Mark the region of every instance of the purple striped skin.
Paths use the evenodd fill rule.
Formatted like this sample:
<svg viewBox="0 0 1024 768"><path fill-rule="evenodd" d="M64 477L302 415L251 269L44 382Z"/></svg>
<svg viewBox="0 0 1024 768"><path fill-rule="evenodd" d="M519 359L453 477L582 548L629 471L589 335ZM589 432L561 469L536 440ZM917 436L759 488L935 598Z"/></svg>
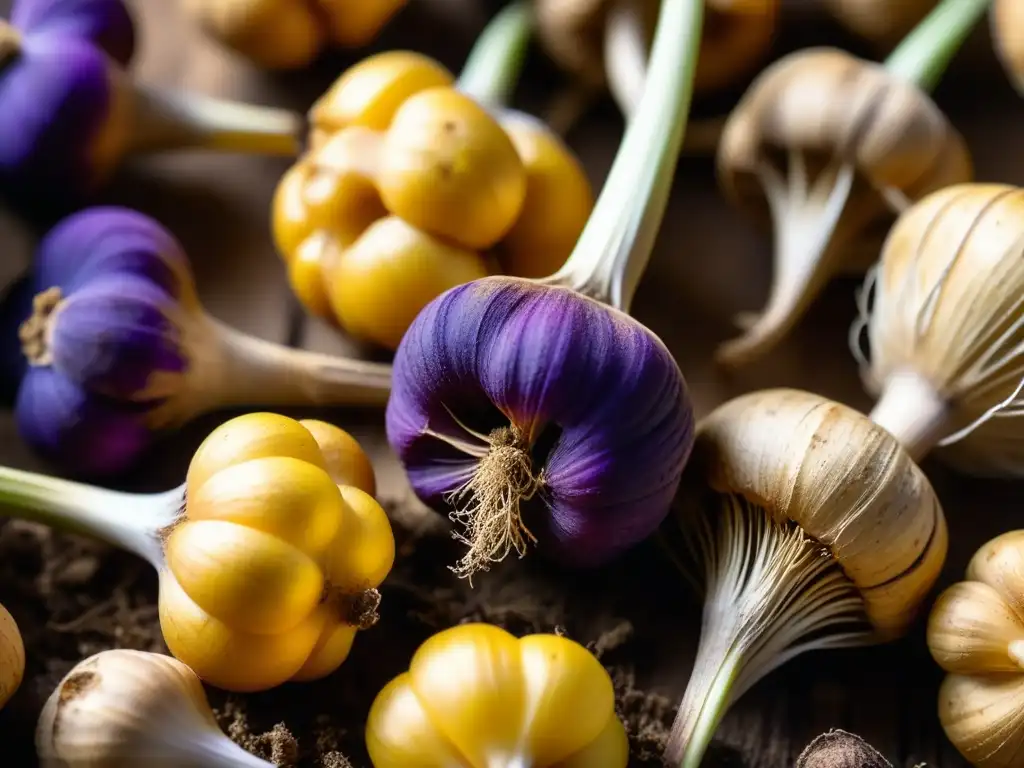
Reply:
<svg viewBox="0 0 1024 768"><path fill-rule="evenodd" d="M68 205L91 193L103 179L107 169L98 167L92 156L106 125L114 99L110 67L127 64L135 49L135 35L131 18L122 0L15 0L10 22L22 33L21 50L0 69L0 181L18 202L24 197L30 202L57 200L59 205Z"/></svg>
<svg viewBox="0 0 1024 768"><path fill-rule="evenodd" d="M21 382L15 406L19 430L30 445L77 476L97 476L124 471L151 442L146 414L182 385L190 363L176 321L194 298L188 262L178 243L161 225L143 215L126 209L97 207L72 215L57 225L40 244L33 270L35 292L60 287L63 302L54 313L49 345L53 364L30 367Z"/></svg>
<svg viewBox="0 0 1024 768"><path fill-rule="evenodd" d="M491 277L449 290L422 310L397 350L386 423L389 442L401 459L417 496L438 511L448 510L444 495L464 484L475 466L474 459L423 431L428 429L456 439L474 441L450 415L481 433L511 423L535 439L553 427L561 432L542 465L533 468L544 477L543 493L523 505L524 523L538 538L539 547L563 564L580 567L600 566L652 534L666 516L693 444L694 419L685 380L666 348L651 332L629 317L567 289L546 287L515 278Z"/></svg>

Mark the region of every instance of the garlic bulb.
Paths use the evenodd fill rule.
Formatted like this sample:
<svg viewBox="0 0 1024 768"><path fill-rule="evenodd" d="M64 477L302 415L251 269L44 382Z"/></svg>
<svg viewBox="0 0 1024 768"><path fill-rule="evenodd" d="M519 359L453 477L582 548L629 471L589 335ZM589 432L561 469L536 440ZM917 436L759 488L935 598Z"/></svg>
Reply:
<svg viewBox="0 0 1024 768"><path fill-rule="evenodd" d="M880 398L870 417L894 435L914 457L922 456L938 444L941 457L965 471L986 475L1024 476L1024 188L997 184L953 185L923 199L901 216L887 238L879 263L871 272L859 301L861 316L851 331L853 348L867 389ZM861 332L866 329L868 355L860 351Z"/></svg>
<svg viewBox="0 0 1024 768"><path fill-rule="evenodd" d="M995 0L990 17L992 37L996 52L1007 73L1018 90L1024 95L1024 4L1016 0Z"/></svg>
<svg viewBox="0 0 1024 768"><path fill-rule="evenodd" d="M936 85L952 56L991 0L944 0L882 65L860 59L844 51L826 48L805 49L785 57L763 71L733 111L718 146L718 178L728 198L760 219L769 219L774 233L774 275L766 307L758 314L736 318L744 332L718 349L718 362L739 367L770 352L796 324L831 277L843 271L862 272L873 260L895 212L932 191L973 178L972 164L965 141L926 93Z"/></svg>
<svg viewBox="0 0 1024 768"><path fill-rule="evenodd" d="M42 768L133 768L137 766L172 765L177 768L267 768L271 764L242 749L219 730L198 677L184 664L167 656L131 650L108 650L84 660L68 673L50 696L41 713L36 730L36 746Z"/></svg>
<svg viewBox="0 0 1024 768"><path fill-rule="evenodd" d="M629 759L626 733L616 713L613 687L607 671L586 648L567 638L545 633L518 638L499 628L485 624L463 624L435 634L416 650L408 671L393 679L378 695L371 708L366 727L367 748L374 768L393 768L469 766L491 768L625 768Z"/></svg>
<svg viewBox="0 0 1024 768"><path fill-rule="evenodd" d="M25 651L23 641L16 623L10 613L0 604L0 710L7 703L17 690L21 683L23 677L25 665Z"/></svg>
<svg viewBox="0 0 1024 768"><path fill-rule="evenodd" d="M895 44L905 35L931 10L935 7L937 0L845 0L821 0L828 12L852 32L870 41L880 48L886 49Z"/></svg>
<svg viewBox="0 0 1024 768"><path fill-rule="evenodd" d="M892 640L904 634L941 570L947 550L947 529L941 506L925 475L889 434L853 409L802 391L779 389L747 394L722 405L699 424L693 454L683 478L678 514L663 527L667 542L685 565L694 560L702 571L705 593L704 622L692 676L675 721L665 755L671 764L689 768L698 766L722 716L733 702L770 671L805 651Z"/></svg>
<svg viewBox="0 0 1024 768"><path fill-rule="evenodd" d="M228 690L248 692L270 689L287 681L309 681L329 675L347 659L357 633L376 624L381 597L378 588L393 564L396 546L386 513L370 494L372 474L367 477L361 448L338 428L321 422L297 421L271 413L249 413L226 422L212 432L194 453L184 485L160 494L126 494L0 466L0 491L5 513L99 538L145 559L158 571L160 587L158 604L161 629L168 649L206 682Z"/></svg>
<svg viewBox="0 0 1024 768"><path fill-rule="evenodd" d="M980 768L1018 768L1024 753L1024 529L1001 535L986 543L975 553L968 566L965 581L952 585L937 600L930 615L927 632L928 646L935 661L948 673L939 693L939 717L948 738L971 764Z"/></svg>

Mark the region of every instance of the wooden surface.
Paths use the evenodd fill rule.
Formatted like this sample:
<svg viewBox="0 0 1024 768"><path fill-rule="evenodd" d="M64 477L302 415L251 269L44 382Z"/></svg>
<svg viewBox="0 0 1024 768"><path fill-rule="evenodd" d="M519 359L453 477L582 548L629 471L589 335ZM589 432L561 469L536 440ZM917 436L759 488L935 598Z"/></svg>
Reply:
<svg viewBox="0 0 1024 768"><path fill-rule="evenodd" d="M853 281L833 283L789 341L763 361L728 379L711 364L712 348L735 332L730 320L737 311L760 307L770 278L769 239L726 205L717 193L710 161L683 160L658 246L635 304L637 317L661 335L680 360L700 415L734 394L762 387L788 385L815 391L862 409L869 406L846 346L846 333L853 316ZM343 354L364 353L318 322L302 321L288 292L282 265L270 244L267 212L275 183L288 163L282 160L196 154L147 160L126 170L105 197L152 213L181 237L192 259L202 298L211 315L265 338ZM835 726L858 732L899 765L962 766L963 762L942 735L936 716L936 688L940 675L928 655L920 622L908 639L884 648L807 655L768 677L735 706L718 733L720 742L742 754L746 765L773 768L791 765L795 754L816 734ZM315 72L273 77L261 74L202 39L187 27L172 0L135 0L142 49L134 71L143 80L237 98L304 109L350 58L327 62ZM1024 183L1024 145L1019 141L1024 107L983 52L981 66L987 78L979 88L964 90L968 75L954 76L938 95L974 149L979 179ZM925 462L951 521L951 546L943 583L959 576L977 545L1022 521L1021 484L978 481L953 474L934 462ZM479 23L473 0L414 0L411 10L377 46L412 46L429 51L457 68ZM223 413L196 423L162 443L158 459L121 485L141 489L165 488L180 481L192 451ZM623 128L614 110L606 104L570 135L596 186L602 182ZM679 696L688 673L699 628L661 634L654 619L649 640L663 672L655 683L672 697ZM409 494L399 466L385 444L379 412L334 415L373 451L383 495L392 498ZM18 441L9 413L0 414L0 462L26 468L46 468ZM459 9L457 28L438 14L444 5ZM671 599L662 607L667 618L677 612ZM979 102L972 110L964 94Z"/></svg>

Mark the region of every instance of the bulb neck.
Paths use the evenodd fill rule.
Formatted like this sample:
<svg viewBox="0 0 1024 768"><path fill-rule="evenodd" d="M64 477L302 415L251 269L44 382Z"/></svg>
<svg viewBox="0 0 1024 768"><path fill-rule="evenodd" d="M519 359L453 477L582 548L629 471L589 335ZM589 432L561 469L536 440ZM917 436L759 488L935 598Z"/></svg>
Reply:
<svg viewBox="0 0 1024 768"><path fill-rule="evenodd" d="M704 0L663 0L653 44L644 90L591 216L573 252L561 270L541 283L566 286L627 313L651 254L667 203L686 129L703 21Z"/></svg>
<svg viewBox="0 0 1024 768"><path fill-rule="evenodd" d="M16 518L35 522L68 532L86 535L133 553L159 568L163 561L161 532L175 523L181 514L184 498L184 487L160 494L130 494L0 466L0 500L6 512Z"/></svg>
<svg viewBox="0 0 1024 768"><path fill-rule="evenodd" d="M130 76L118 69L111 74L114 87L114 117L117 124L106 129L116 135L125 155L191 149L291 157L295 157L302 151L306 125L303 116L289 110L253 105L192 93L186 93L135 82Z"/></svg>
<svg viewBox="0 0 1024 768"><path fill-rule="evenodd" d="M708 669L708 664L718 664L717 669L710 666L710 673L695 677L689 685L672 727L665 755L669 764L685 768L699 768L708 746L731 702L733 686L741 668L741 659L738 653L722 655L723 649L716 643L705 646L702 642L694 669L703 672Z"/></svg>
<svg viewBox="0 0 1024 768"><path fill-rule="evenodd" d="M152 412L152 424L156 429L179 425L203 413L222 408L260 406L328 406L379 407L386 404L391 390L392 365L368 362L295 349L263 340L243 333L202 313L187 327L186 342L190 359L189 377L182 394Z"/></svg>
<svg viewBox="0 0 1024 768"><path fill-rule="evenodd" d="M456 87L482 105L493 108L502 108L508 104L518 83L524 65L533 25L533 5L527 0L516 0L503 8L487 25L476 41L459 76Z"/></svg>
<svg viewBox="0 0 1024 768"><path fill-rule="evenodd" d="M885 68L894 75L916 85L925 92L932 92L941 80L950 63L982 16L991 4L993 0L942 0L904 39L885 61Z"/></svg>
<svg viewBox="0 0 1024 768"><path fill-rule="evenodd" d="M869 416L872 421L887 431L900 443L915 462L920 462L941 440L948 429L951 414L948 402L940 396L932 385L916 372L900 371L887 378L879 398Z"/></svg>

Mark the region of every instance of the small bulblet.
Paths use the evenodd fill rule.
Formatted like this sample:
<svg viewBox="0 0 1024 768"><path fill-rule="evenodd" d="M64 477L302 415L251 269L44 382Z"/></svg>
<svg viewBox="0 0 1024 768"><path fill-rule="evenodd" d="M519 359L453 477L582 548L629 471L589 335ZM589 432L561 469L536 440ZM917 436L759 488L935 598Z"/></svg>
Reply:
<svg viewBox="0 0 1024 768"><path fill-rule="evenodd" d="M36 748L42 768L129 768L135 766L173 765L182 768L219 765L241 768L269 768L270 764L234 744L217 726L199 678L183 663L167 656L130 650L107 650L83 660L64 677L45 704L36 727Z"/></svg>
<svg viewBox="0 0 1024 768"><path fill-rule="evenodd" d="M1014 531L999 536L982 546L969 563L965 581L954 584L938 597L930 616L927 632L928 646L935 661L949 673L939 691L939 717L948 738L972 765L982 768L1017 768L1024 746L1024 531Z"/></svg>
<svg viewBox="0 0 1024 768"><path fill-rule="evenodd" d="M290 680L314 680L334 671L347 657L357 631L374 625L380 596L376 589L390 570L394 557L394 540L386 514L369 493L350 485L337 485L336 472L345 468L328 463L325 454L339 454L332 428L320 423L311 431L304 423L271 414L261 414L228 423L212 433L198 449L188 470L184 517L163 534L166 568L162 571L159 607L161 626L169 650L205 680L216 686L237 691L264 690Z"/></svg>
<svg viewBox="0 0 1024 768"><path fill-rule="evenodd" d="M824 0L825 8L847 28L882 49L890 48L914 28L937 4L937 0L901 0L897 3L890 0Z"/></svg>
<svg viewBox="0 0 1024 768"><path fill-rule="evenodd" d="M651 534L666 514L692 443L693 416L684 380L666 347L639 323L569 289L544 286L515 278L493 277L453 289L430 304L415 320L396 353L393 393L387 409L387 437L404 464L417 495L438 509L455 507L454 517L467 525L466 538L471 547L459 570L468 574L504 557L513 548L524 554L527 539L535 539L566 562L589 566L602 563Z"/></svg>
<svg viewBox="0 0 1024 768"><path fill-rule="evenodd" d="M383 688L371 708L366 727L367 746L374 768L440 767L457 765L475 768L528 765L537 768L625 768L629 755L625 731L615 712L613 688L608 674L593 655L577 643L557 635L531 635L519 639L496 627L484 624L468 624L445 630L427 640L415 653L408 670Z"/></svg>
<svg viewBox="0 0 1024 768"><path fill-rule="evenodd" d="M118 150L119 136L110 128L119 104L114 74L117 65L128 63L134 49L134 27L122 0L74 0L65 3L52 0L16 0L9 22L0 22L0 173L5 185L23 195L52 197L80 195L90 191L106 175Z"/></svg>
<svg viewBox="0 0 1024 768"><path fill-rule="evenodd" d="M564 263L583 230L594 202L588 178L571 151L541 122L515 112L493 115L453 86L453 77L435 61L419 54L393 51L368 58L347 70L311 110L312 150L285 174L275 194L272 227L278 249L286 263L293 290L310 313L335 322L354 336L394 350L418 311L446 290L482 277L500 269L517 276L530 277L552 274Z"/></svg>
<svg viewBox="0 0 1024 768"><path fill-rule="evenodd" d="M296 69L310 64L324 49L334 46L352 48L369 45L394 15L406 5L406 0L186 0L184 7L207 34L261 66L270 69Z"/></svg>

